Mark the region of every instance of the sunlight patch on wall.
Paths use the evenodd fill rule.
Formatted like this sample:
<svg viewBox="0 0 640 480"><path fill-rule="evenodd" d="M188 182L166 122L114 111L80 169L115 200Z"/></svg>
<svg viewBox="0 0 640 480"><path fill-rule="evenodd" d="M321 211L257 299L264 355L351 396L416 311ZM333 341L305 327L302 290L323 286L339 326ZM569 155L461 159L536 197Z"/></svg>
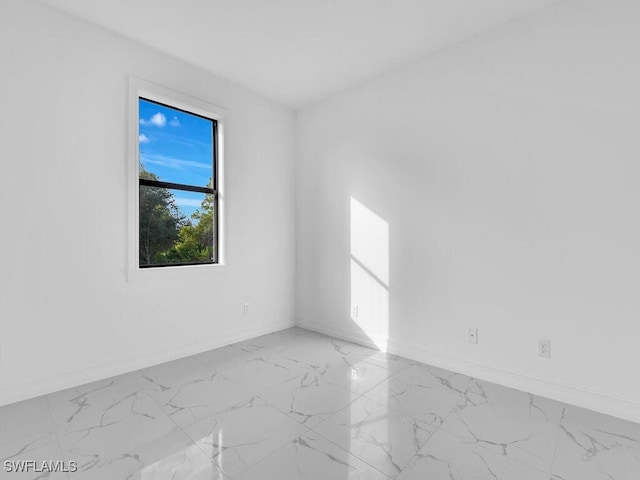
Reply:
<svg viewBox="0 0 640 480"><path fill-rule="evenodd" d="M386 341L389 331L389 226L387 222L357 200L351 196L350 209L351 292L351 318L371 339L380 349L386 350Z"/></svg>

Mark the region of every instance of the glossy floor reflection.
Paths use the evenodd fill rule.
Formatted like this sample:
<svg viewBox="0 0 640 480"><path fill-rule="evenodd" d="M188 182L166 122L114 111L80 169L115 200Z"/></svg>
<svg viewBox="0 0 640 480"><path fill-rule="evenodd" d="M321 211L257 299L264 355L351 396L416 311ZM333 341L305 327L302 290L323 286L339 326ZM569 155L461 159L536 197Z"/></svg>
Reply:
<svg viewBox="0 0 640 480"><path fill-rule="evenodd" d="M78 462L78 471L71 473L9 473L0 467L0 479L28 479L181 480L191 479L250 480L353 480L357 479L440 480L636 480L640 478L640 425L635 424L513 390L300 329L294 328L180 360L0 408L0 464L21 460Z"/></svg>

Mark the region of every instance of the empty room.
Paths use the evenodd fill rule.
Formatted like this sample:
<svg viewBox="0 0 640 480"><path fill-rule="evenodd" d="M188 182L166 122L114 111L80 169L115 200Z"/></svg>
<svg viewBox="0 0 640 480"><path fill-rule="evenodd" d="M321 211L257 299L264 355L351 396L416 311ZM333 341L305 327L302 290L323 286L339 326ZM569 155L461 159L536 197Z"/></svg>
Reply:
<svg viewBox="0 0 640 480"><path fill-rule="evenodd" d="M0 271L0 480L639 480L640 469L640 1L629 0L0 0L0 251L5 253Z"/></svg>

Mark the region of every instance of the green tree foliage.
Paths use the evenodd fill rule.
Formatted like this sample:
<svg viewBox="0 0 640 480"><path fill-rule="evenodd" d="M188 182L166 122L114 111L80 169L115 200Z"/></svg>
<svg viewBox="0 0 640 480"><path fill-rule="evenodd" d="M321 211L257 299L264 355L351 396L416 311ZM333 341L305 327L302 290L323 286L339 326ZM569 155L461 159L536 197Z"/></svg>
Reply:
<svg viewBox="0 0 640 480"><path fill-rule="evenodd" d="M180 229L177 240L172 248L162 253L161 256L163 263L183 263L212 261L214 257L213 245L214 235L213 223L214 209L214 195L207 194L201 205L200 209L195 211L192 215L190 220L185 223ZM211 179L208 186L212 185Z"/></svg>
<svg viewBox="0 0 640 480"><path fill-rule="evenodd" d="M176 205L174 197L167 189L147 186L140 186L139 235L139 260L141 265L148 265L157 263L157 257L164 251L172 247L178 238L179 231L185 225L186 220ZM157 176L147 171L140 165L140 178L158 180Z"/></svg>
<svg viewBox="0 0 640 480"><path fill-rule="evenodd" d="M207 194L201 205L200 209L195 211L189 220L182 214L175 203L175 198L169 190L156 187L140 186L139 245L139 265L167 264L178 264L211 261L214 256L213 246L214 234L214 196ZM140 165L140 178L159 180L157 176L147 171ZM210 179L209 186L213 185Z"/></svg>

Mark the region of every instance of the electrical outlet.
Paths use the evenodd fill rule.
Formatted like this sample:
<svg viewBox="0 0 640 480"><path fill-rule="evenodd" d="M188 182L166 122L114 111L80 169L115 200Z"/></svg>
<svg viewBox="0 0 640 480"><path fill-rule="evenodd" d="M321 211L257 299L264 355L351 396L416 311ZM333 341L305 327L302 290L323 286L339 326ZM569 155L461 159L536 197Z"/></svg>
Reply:
<svg viewBox="0 0 640 480"><path fill-rule="evenodd" d="M352 308L351 317L354 318L358 318L359 314L359 306L357 305L353 305Z"/></svg>
<svg viewBox="0 0 640 480"><path fill-rule="evenodd" d="M549 358L550 356L550 340L548 339L539 339L538 346L538 355L541 357Z"/></svg>
<svg viewBox="0 0 640 480"><path fill-rule="evenodd" d="M244 315L248 315L250 312L250 303L246 302L248 303L244 303Z"/></svg>
<svg viewBox="0 0 640 480"><path fill-rule="evenodd" d="M476 344L478 343L478 332L477 328L468 328L467 331L467 338L469 343Z"/></svg>

